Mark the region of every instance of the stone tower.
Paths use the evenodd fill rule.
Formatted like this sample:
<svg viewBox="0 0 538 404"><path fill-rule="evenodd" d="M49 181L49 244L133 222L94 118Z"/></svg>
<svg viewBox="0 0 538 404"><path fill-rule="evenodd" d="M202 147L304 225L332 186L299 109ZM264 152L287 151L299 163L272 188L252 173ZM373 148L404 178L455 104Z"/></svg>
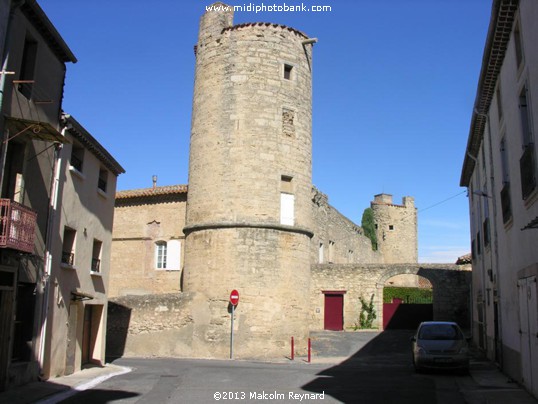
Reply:
<svg viewBox="0 0 538 404"><path fill-rule="evenodd" d="M216 357L226 357L229 352L230 328L229 295L234 288L240 292L240 302L236 309L234 354L238 357L271 357L289 354L289 342L292 335L299 342L308 336L308 317L310 278L310 240L312 236L311 181L312 46L315 41L295 29L275 24L259 23L233 25L233 8L216 2L201 18L196 54L196 65L190 146L189 183L186 220L184 291L193 295L194 341L195 354Z"/></svg>
<svg viewBox="0 0 538 404"><path fill-rule="evenodd" d="M407 196L403 198L402 205L393 204L392 195L386 194L377 194L371 203L371 207L373 211L378 245L378 248L383 257L383 262L387 264L400 263L418 263L418 243L417 220L417 212L414 203L414 198Z"/></svg>

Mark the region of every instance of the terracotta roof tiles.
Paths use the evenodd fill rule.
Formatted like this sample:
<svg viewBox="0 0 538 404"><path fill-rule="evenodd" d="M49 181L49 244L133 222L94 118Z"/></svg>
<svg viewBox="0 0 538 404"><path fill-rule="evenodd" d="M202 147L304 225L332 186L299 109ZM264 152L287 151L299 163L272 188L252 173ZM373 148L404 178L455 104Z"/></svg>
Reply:
<svg viewBox="0 0 538 404"><path fill-rule="evenodd" d="M169 186L159 186L152 188L135 189L133 190L118 191L116 194L116 199L126 199L146 197L157 196L161 196L179 194L186 194L188 190L188 185L171 185Z"/></svg>

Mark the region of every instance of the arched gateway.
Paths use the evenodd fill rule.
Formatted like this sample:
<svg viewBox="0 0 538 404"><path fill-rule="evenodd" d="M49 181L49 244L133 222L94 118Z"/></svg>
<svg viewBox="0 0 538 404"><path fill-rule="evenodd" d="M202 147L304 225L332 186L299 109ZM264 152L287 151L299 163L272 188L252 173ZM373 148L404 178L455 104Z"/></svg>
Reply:
<svg viewBox="0 0 538 404"><path fill-rule="evenodd" d="M342 296L342 330L354 329L358 325L361 308L360 297L369 302L373 295L376 318L373 324L374 328L381 329L383 324L383 290L387 281L396 275L407 274L417 275L426 279L431 283L433 291L433 320L457 321L463 328L469 328L470 320L469 304L471 283L471 266L440 264L401 264L383 265L379 264L363 265L344 264L340 265L328 264L312 266L311 296L312 302L311 306L313 311L311 329L315 330L324 329L327 322L326 315L331 315L326 309L328 296Z"/></svg>

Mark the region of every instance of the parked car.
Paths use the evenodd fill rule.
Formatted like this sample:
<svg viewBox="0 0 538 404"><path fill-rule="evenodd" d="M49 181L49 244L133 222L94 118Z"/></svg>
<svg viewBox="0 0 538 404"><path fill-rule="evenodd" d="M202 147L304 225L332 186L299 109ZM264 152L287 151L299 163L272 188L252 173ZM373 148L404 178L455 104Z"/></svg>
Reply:
<svg viewBox="0 0 538 404"><path fill-rule="evenodd" d="M469 368L469 347L463 333L457 323L451 322L427 321L429 322L423 322L419 325L415 335L411 338L412 344L412 352L413 364L417 372L427 369L455 369L467 372Z"/></svg>

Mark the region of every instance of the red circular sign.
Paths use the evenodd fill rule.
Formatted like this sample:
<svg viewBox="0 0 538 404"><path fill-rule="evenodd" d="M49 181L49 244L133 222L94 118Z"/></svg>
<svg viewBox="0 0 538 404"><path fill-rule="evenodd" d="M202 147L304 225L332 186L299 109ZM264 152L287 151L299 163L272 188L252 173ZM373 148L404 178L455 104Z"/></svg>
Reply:
<svg viewBox="0 0 538 404"><path fill-rule="evenodd" d="M238 304L239 300L239 294L237 290L233 290L230 295L230 303L234 306L236 306Z"/></svg>

